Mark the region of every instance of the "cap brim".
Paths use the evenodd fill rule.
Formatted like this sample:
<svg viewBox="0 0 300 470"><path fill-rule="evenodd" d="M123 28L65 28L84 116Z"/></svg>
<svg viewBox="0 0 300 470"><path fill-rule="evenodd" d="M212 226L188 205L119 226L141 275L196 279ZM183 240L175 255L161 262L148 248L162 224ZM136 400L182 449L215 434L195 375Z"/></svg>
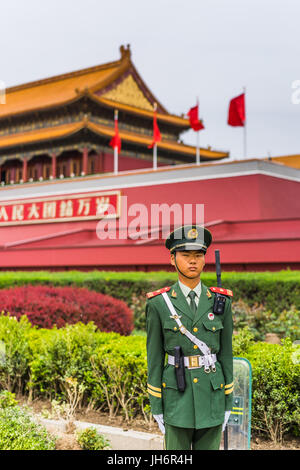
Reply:
<svg viewBox="0 0 300 470"><path fill-rule="evenodd" d="M202 251L206 252L207 251L207 247L205 245L198 243L182 243L184 244L176 245L170 249L170 251L171 253L175 251Z"/></svg>

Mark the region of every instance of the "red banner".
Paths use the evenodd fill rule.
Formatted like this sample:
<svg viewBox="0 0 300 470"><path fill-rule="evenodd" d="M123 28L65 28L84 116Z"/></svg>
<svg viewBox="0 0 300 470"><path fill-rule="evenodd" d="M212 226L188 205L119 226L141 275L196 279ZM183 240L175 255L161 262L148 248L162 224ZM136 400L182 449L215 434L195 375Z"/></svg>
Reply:
<svg viewBox="0 0 300 470"><path fill-rule="evenodd" d="M187 114L189 117L190 124L191 128L195 131L199 131L205 128L203 124L202 121L199 120L198 115L198 107L199 109L198 103L196 106L191 108Z"/></svg>
<svg viewBox="0 0 300 470"><path fill-rule="evenodd" d="M153 119L153 140L151 144L151 145L148 146L148 148L153 148L153 147L156 143L161 141L161 135L157 122L157 112L155 109Z"/></svg>
<svg viewBox="0 0 300 470"><path fill-rule="evenodd" d="M109 143L110 146L114 148L117 147L118 149L118 153L120 153L121 149L121 139L119 135L118 126L118 111L115 111L115 116L114 120L115 126L115 134L114 136Z"/></svg>
<svg viewBox="0 0 300 470"><path fill-rule="evenodd" d="M115 218L120 216L120 191L109 191L107 192L90 192L68 195L63 195L52 197L26 199L11 201L0 201L0 226L45 223L100 219L104 217Z"/></svg>
<svg viewBox="0 0 300 470"><path fill-rule="evenodd" d="M229 125L236 127L241 126L242 128L245 124L246 117L245 112L245 95L244 93L234 98L230 101L228 115L228 119L227 121Z"/></svg>

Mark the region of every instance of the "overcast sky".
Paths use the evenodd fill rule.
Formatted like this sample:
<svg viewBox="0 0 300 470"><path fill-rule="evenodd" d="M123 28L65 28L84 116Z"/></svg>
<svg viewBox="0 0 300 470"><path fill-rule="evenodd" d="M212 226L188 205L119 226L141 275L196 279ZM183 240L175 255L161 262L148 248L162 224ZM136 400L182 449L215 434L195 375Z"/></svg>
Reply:
<svg viewBox="0 0 300 470"><path fill-rule="evenodd" d="M169 112L177 114L186 113L191 106L195 105L197 95L200 102L200 115L206 127L200 134L201 146L229 151L233 158L241 158L243 151L243 129L227 126L227 116L229 100L241 93L246 86L247 139L248 157L300 154L300 104L292 104L292 96L299 102L300 95L291 85L300 79L300 0L104 0L2 0L0 15L1 64L0 77L6 87L120 59L119 45L130 43L134 64L149 88ZM181 136L186 143L196 144L195 132L189 131Z"/></svg>

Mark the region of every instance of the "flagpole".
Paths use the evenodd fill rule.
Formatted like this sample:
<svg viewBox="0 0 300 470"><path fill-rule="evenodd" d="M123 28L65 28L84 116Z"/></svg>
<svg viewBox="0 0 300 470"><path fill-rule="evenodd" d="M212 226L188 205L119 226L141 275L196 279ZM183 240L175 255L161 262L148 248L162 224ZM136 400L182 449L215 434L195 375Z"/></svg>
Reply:
<svg viewBox="0 0 300 470"><path fill-rule="evenodd" d="M153 149L153 170L157 170L157 144L158 143L154 142ZM154 103L154 113L156 112L157 108L157 103Z"/></svg>
<svg viewBox="0 0 300 470"><path fill-rule="evenodd" d="M199 165L200 163L200 132L199 130L195 132L197 132L196 143L196 164ZM199 110L199 98L197 95L196 102Z"/></svg>
<svg viewBox="0 0 300 470"><path fill-rule="evenodd" d="M244 160L248 159L247 158L247 128L246 124L247 120L246 105L246 87L243 87L244 96L245 108L245 114L244 129Z"/></svg>
<svg viewBox="0 0 300 470"><path fill-rule="evenodd" d="M117 174L118 172L118 145L115 145L114 148L114 174ZM118 119L118 110L115 110L115 121L119 120Z"/></svg>
<svg viewBox="0 0 300 470"><path fill-rule="evenodd" d="M118 172L118 148L116 145L114 148L114 174L117 174Z"/></svg>
<svg viewBox="0 0 300 470"><path fill-rule="evenodd" d="M197 136L196 151L196 164L199 165L200 163L200 147L199 143L200 139L200 131L196 131Z"/></svg>
<svg viewBox="0 0 300 470"><path fill-rule="evenodd" d="M156 142L153 146L153 170L157 170L157 145Z"/></svg>

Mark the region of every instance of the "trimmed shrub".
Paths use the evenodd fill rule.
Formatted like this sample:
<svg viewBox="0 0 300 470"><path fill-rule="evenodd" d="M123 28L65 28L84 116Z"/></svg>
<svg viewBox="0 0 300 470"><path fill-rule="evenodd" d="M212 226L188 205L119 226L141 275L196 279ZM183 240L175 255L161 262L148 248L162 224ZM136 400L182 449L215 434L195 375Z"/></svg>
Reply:
<svg viewBox="0 0 300 470"><path fill-rule="evenodd" d="M29 362L31 357L31 353L29 343L29 337L33 330L26 316L21 317L20 321L17 321L16 317L9 317L11 316L1 314L0 319L0 340L5 346L5 355L0 364L0 385L9 392L24 393L24 380L28 378Z"/></svg>
<svg viewBox="0 0 300 470"><path fill-rule="evenodd" d="M235 322L236 329L241 329L245 325L249 326L258 340L264 339L266 333L275 333L282 337L289 336L293 339L299 339L299 322L298 322L300 307L300 271L292 271L288 269L276 272L222 272L222 282L224 286L233 290L234 296L233 300L234 304ZM93 291L112 296L117 299L123 300L134 311L134 325L136 329L145 329L145 313L146 293L174 283L177 278L176 272L121 272L95 271L83 272L74 270L61 272L35 271L30 272L14 271L0 272L0 288L7 289L12 285L17 286L28 285L69 286L86 288ZM201 278L207 286L216 286L216 276L214 272L204 272ZM248 313L253 310L250 318Z"/></svg>
<svg viewBox="0 0 300 470"><path fill-rule="evenodd" d="M20 389L33 398L47 398L67 401L64 384L66 380L74 379L85 388L80 404L109 412L110 416L121 414L129 421L141 414L148 423L150 419L150 411L147 384L146 337L134 336L125 337L115 333L100 333L93 324L68 325L60 329L54 328L50 330L31 328L28 319L24 317L18 322L16 318L0 315L0 339L5 343L7 356L4 365L0 365L0 385L10 383L12 393ZM289 339L280 344L254 343L252 333L248 329L244 329L233 337L233 349L235 357L245 357L252 363L253 379L252 429L279 441L286 433L291 432L299 436L300 420L300 346L293 345ZM23 357L21 367L17 359Z"/></svg>
<svg viewBox="0 0 300 470"><path fill-rule="evenodd" d="M32 286L28 285L9 289L0 290L0 303L2 311L11 315L15 316L19 319L22 315L26 315L32 324L42 328L51 328L55 325L59 328L69 324L73 324L78 322L87 323L91 321L102 331L108 332L114 331L124 335L129 335L133 328L133 313L125 303L118 299L82 288L41 286Z"/></svg>
<svg viewBox="0 0 300 470"><path fill-rule="evenodd" d="M254 336L254 340L263 341L267 333L272 333L277 335L281 338L289 337L293 342L300 338L300 322L299 320L300 312L292 305L289 310L284 310L280 313L275 313L269 310L265 310L264 305L255 305L251 307L245 302L242 300L232 302L232 307L235 330L240 331L243 327L248 327Z"/></svg>
<svg viewBox="0 0 300 470"><path fill-rule="evenodd" d="M96 428L90 427L76 433L77 440L79 444L83 450L107 450L111 448L110 443L105 437L97 432Z"/></svg>
<svg viewBox="0 0 300 470"><path fill-rule="evenodd" d="M44 427L41 426L32 421L30 414L25 410L17 406L12 406L0 409L0 450L55 450L55 439L50 436Z"/></svg>
<svg viewBox="0 0 300 470"><path fill-rule="evenodd" d="M95 271L84 272L75 270L60 272L38 271L27 272L17 271L0 271L0 288L6 289L13 285L18 286L29 284L34 285L74 286L87 288L123 300L129 305L133 295L145 297L145 293L174 283L177 279L177 274L173 272L123 272ZM222 272L222 282L224 287L234 290L234 300L242 299L250 305L264 305L265 309L278 313L284 310L289 310L292 305L300 310L300 271L288 270L273 272ZM207 286L216 286L216 274L212 272L203 272L201 278Z"/></svg>
<svg viewBox="0 0 300 470"><path fill-rule="evenodd" d="M10 392L7 390L2 390L4 391L0 392L0 409L8 408L9 407L16 406L18 403L16 399L15 398L15 394Z"/></svg>
<svg viewBox="0 0 300 470"><path fill-rule="evenodd" d="M26 385L27 390L30 391L32 397L43 396L51 399L55 398L62 399L66 398L63 384L66 378L73 378L83 385L85 390L81 404L83 403L87 404L91 397L97 404L101 404L101 393L94 393L98 383L96 378L93 373L91 365L91 356L105 343L111 344L120 338L120 335L116 333L98 333L94 324L90 323L86 325L79 323L74 325L68 325L60 329L54 328L50 330L40 329L33 332L28 339L31 350L30 366L27 372L29 379ZM1 320L0 322L0 335L1 333Z"/></svg>
<svg viewBox="0 0 300 470"><path fill-rule="evenodd" d="M287 432L291 432L296 435L300 436L300 364L299 360L300 346L293 345L289 338L285 339L281 345L258 342L253 342L253 334L246 328L233 338L233 347L235 356L242 356L249 360L252 366L253 371L252 396L252 427L253 431L264 434L271 438L274 442L281 441L283 437Z"/></svg>

